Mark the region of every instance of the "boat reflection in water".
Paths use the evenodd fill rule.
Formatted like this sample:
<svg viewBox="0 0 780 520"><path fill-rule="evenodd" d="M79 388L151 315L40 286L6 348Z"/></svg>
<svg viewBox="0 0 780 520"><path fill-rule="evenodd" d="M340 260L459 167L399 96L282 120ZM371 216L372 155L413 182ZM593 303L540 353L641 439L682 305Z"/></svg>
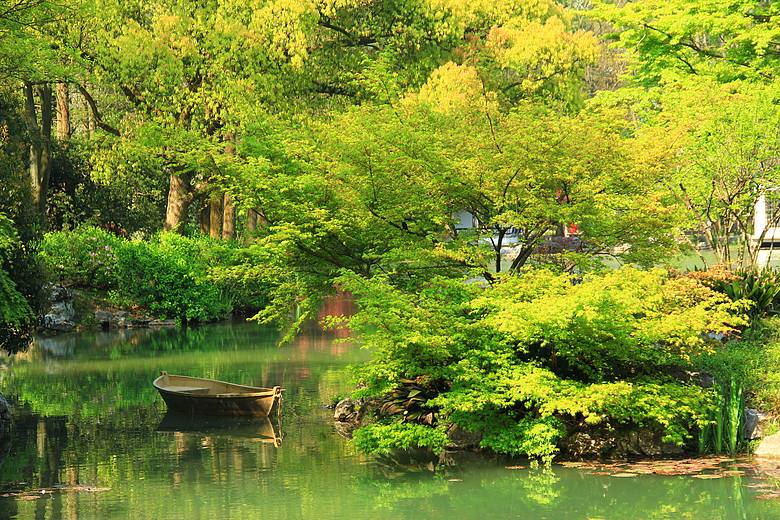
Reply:
<svg viewBox="0 0 780 520"><path fill-rule="evenodd" d="M248 418L233 418L214 416L203 416L173 412L169 411L163 418L157 428L158 432L176 432L201 434L216 437L228 437L245 439L272 444L276 447L281 446L282 439L281 420L281 414L276 416L274 423L267 417Z"/></svg>

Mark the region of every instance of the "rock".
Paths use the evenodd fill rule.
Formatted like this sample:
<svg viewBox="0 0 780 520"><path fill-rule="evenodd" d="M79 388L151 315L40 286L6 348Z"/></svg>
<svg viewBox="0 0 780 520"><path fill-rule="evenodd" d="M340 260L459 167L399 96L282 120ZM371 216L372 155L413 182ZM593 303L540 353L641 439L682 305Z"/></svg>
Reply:
<svg viewBox="0 0 780 520"><path fill-rule="evenodd" d="M73 304L73 291L61 285L53 285L48 287L49 293L50 308L44 316L42 324L45 329L61 332L65 332L72 331L75 327L75 312Z"/></svg>
<svg viewBox="0 0 780 520"><path fill-rule="evenodd" d="M117 328L126 328L128 324L128 318L127 320L128 313L124 311L119 311L114 313L114 321L116 324Z"/></svg>
<svg viewBox="0 0 780 520"><path fill-rule="evenodd" d="M344 438L351 439L354 431L358 427L355 424L347 422L341 422L337 421L334 423L334 427L337 433Z"/></svg>
<svg viewBox="0 0 780 520"><path fill-rule="evenodd" d="M763 458L780 459L780 433L776 433L776 434L765 437L762 439L754 454L756 457Z"/></svg>
<svg viewBox="0 0 780 520"><path fill-rule="evenodd" d="M0 394L0 432L2 432L4 431L2 425L5 424L10 423L12 416L11 414L12 412L11 406L2 394ZM1 437L3 435L0 433Z"/></svg>
<svg viewBox="0 0 780 520"><path fill-rule="evenodd" d="M142 316L143 317L135 317L127 323L127 328L148 328L153 320L150 318Z"/></svg>
<svg viewBox="0 0 780 520"><path fill-rule="evenodd" d="M336 405L334 412L334 420L338 422L358 424L361 421L364 410L364 404L363 400L354 400L350 398L345 398Z"/></svg>
<svg viewBox="0 0 780 520"><path fill-rule="evenodd" d="M577 431L562 441L559 446L564 456L568 458L579 459L584 459L603 458L609 453L613 451L616 445L616 440L612 437L601 435L592 435L587 432Z"/></svg>
<svg viewBox="0 0 780 520"><path fill-rule="evenodd" d="M134 320L131 319L128 312L124 311L110 311L99 309L95 311L95 321L104 329L112 329L117 328L119 329L131 327L135 325Z"/></svg>
<svg viewBox="0 0 780 520"><path fill-rule="evenodd" d="M585 430L577 430L559 443L559 447L564 458L577 459L624 459L632 457L651 457L681 455L684 450L680 447L670 443L663 442L661 433L651 430L626 429L622 430L611 430L604 428L594 428Z"/></svg>
<svg viewBox="0 0 780 520"><path fill-rule="evenodd" d="M10 442L10 430L12 419L12 410L10 405L3 395L0 393L0 445L4 445L5 443ZM2 462L2 457L0 457L0 462Z"/></svg>
<svg viewBox="0 0 780 520"><path fill-rule="evenodd" d="M148 327L175 327L178 323L174 320L165 320L153 319L148 322Z"/></svg>
<svg viewBox="0 0 780 520"><path fill-rule="evenodd" d="M350 398L346 398L337 403L334 409L335 428L338 434L347 438L351 438L354 430L360 427L364 416L369 407L376 404L372 401L368 401L364 399L360 399L354 400Z"/></svg>
<svg viewBox="0 0 780 520"><path fill-rule="evenodd" d="M714 384L714 377L711 375L703 372L691 371L679 366L673 365L671 366L664 367L663 372L679 380L689 384L694 384L703 388L711 388Z"/></svg>
<svg viewBox="0 0 780 520"><path fill-rule="evenodd" d="M744 412L744 433L743 435L745 439L750 440L758 439L763 437L763 423L768 420L769 417L755 409L750 408L746 408Z"/></svg>
<svg viewBox="0 0 780 520"><path fill-rule="evenodd" d="M647 430L629 430L618 437L616 448L616 455L621 458L627 455L640 456L648 456L653 457L661 455L663 451L660 440L654 432Z"/></svg>
<svg viewBox="0 0 780 520"><path fill-rule="evenodd" d="M482 433L473 433L463 429L457 425L453 424L447 428L447 433L449 440L448 449L458 450L462 450L479 448L482 438Z"/></svg>
<svg viewBox="0 0 780 520"><path fill-rule="evenodd" d="M0 393L0 466L11 451L11 434L12 410L10 405L3 395Z"/></svg>
<svg viewBox="0 0 780 520"><path fill-rule="evenodd" d="M684 448L673 443L666 442L661 444L661 455L666 456L682 456L685 452Z"/></svg>
<svg viewBox="0 0 780 520"><path fill-rule="evenodd" d="M94 314L95 320L98 324L105 326L109 325L113 317L113 313L103 310L97 309Z"/></svg>
<svg viewBox="0 0 780 520"><path fill-rule="evenodd" d="M715 383L713 376L705 373L693 372L696 376L695 382L699 386L703 388L712 388Z"/></svg>

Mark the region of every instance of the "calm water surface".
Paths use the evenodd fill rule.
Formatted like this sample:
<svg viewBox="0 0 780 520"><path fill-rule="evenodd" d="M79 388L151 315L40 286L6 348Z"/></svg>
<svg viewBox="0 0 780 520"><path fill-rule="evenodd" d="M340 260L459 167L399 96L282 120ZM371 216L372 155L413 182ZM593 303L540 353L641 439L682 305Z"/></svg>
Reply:
<svg viewBox="0 0 780 520"><path fill-rule="evenodd" d="M634 478L617 478L561 467L550 470L509 470L496 461L462 461L433 473L427 464L396 466L357 454L351 444L335 432L331 421L332 411L321 407L348 391L350 364L365 359L366 353L313 328L288 347L275 347L276 333L252 324L221 324L186 330L132 331L125 333L87 333L40 340L27 352L16 356L0 374L0 388L16 405L13 443L0 449L5 454L0 470L0 494L17 493L0 499L0 518L39 519L246 519L400 519L404 518L461 519L643 519L647 518L780 519L780 501L757 499L756 478L741 476L709 480L680 477L641 476ZM280 384L287 388L281 423L197 421L168 416L150 381L162 370L262 386Z"/></svg>

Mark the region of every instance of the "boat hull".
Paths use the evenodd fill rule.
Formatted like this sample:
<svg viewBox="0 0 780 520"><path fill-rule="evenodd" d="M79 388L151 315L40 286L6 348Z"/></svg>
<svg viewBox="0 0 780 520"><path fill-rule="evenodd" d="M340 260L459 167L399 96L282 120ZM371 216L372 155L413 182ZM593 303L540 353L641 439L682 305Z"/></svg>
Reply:
<svg viewBox="0 0 780 520"><path fill-rule="evenodd" d="M270 414L274 405L281 396L281 389L277 387L272 389L249 387L219 381L170 375L163 373L153 384L165 402L169 410L180 413L198 415L225 416L243 416L266 417ZM189 391L180 391L185 388Z"/></svg>
<svg viewBox="0 0 780 520"><path fill-rule="evenodd" d="M188 396L168 391L158 388L158 391L169 409L176 412L220 416L268 416L275 401L274 396L264 397L240 397L224 398L205 396Z"/></svg>

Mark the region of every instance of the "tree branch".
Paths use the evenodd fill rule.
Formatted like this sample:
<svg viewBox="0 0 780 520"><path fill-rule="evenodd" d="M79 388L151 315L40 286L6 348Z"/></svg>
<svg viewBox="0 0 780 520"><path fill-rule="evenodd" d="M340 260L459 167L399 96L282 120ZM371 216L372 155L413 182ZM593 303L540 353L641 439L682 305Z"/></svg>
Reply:
<svg viewBox="0 0 780 520"><path fill-rule="evenodd" d="M84 86L77 82L76 84L81 94L87 102L95 120L96 125L103 130L116 136L120 136L119 130L104 122L101 115L96 102Z"/></svg>

